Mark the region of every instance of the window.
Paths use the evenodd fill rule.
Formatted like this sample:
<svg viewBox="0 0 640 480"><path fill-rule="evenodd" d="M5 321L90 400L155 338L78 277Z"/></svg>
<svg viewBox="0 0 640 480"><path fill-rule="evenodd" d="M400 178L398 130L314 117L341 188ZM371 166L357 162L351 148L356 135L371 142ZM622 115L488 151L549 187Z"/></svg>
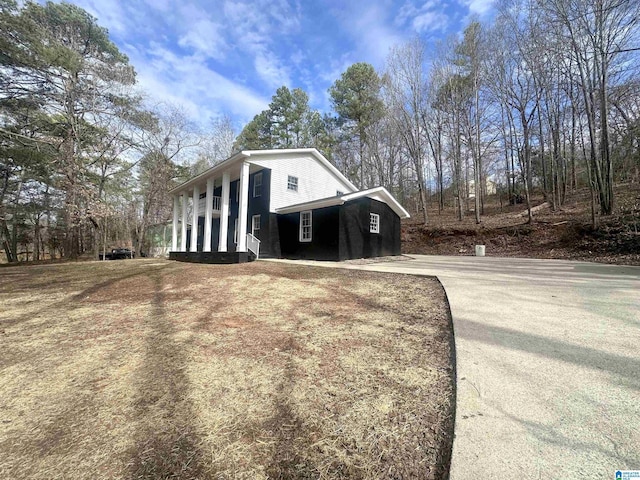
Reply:
<svg viewBox="0 0 640 480"><path fill-rule="evenodd" d="M380 223L379 215L378 214L370 213L370 233L379 233Z"/></svg>
<svg viewBox="0 0 640 480"><path fill-rule="evenodd" d="M299 238L300 242L311 242L312 238L312 212L310 211L300 212L300 225Z"/></svg>
<svg viewBox="0 0 640 480"><path fill-rule="evenodd" d="M261 196L262 188L262 172L260 172L255 174L254 179L253 193L253 197L259 197Z"/></svg>
<svg viewBox="0 0 640 480"><path fill-rule="evenodd" d="M236 203L240 204L239 203L240 195L240 182L238 181L239 182L235 182L236 194Z"/></svg>
<svg viewBox="0 0 640 480"><path fill-rule="evenodd" d="M298 192L298 177L292 176L288 176L288 180L287 189L290 190Z"/></svg>
<svg viewBox="0 0 640 480"><path fill-rule="evenodd" d="M234 228L234 244L237 244L238 242L238 218L235 219Z"/></svg>
<svg viewBox="0 0 640 480"><path fill-rule="evenodd" d="M336 196L340 196L344 195L344 192L343 192L339 190L336 191Z"/></svg>
<svg viewBox="0 0 640 480"><path fill-rule="evenodd" d="M253 216L252 217L252 235L256 237L257 238L259 238L260 229L261 217L260 215L255 215Z"/></svg>

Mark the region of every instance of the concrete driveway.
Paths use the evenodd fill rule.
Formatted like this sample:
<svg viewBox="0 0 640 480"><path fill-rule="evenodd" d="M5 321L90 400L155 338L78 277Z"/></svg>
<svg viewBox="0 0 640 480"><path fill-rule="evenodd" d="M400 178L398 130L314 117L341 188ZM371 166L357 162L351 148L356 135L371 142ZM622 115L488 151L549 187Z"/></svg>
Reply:
<svg viewBox="0 0 640 480"><path fill-rule="evenodd" d="M640 268L564 261L483 257L445 257L412 255L413 260L348 266L368 270L438 276L445 288L451 305L456 339L458 387L455 436L451 475L452 480L475 479L614 479L616 470L640 469Z"/></svg>

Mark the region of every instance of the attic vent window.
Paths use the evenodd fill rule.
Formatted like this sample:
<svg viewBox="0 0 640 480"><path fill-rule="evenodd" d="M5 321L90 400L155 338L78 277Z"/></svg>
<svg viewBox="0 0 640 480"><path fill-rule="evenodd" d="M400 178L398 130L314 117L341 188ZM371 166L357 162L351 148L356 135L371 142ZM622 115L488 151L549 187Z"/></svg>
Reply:
<svg viewBox="0 0 640 480"><path fill-rule="evenodd" d="M374 233L378 234L379 233L380 223L380 219L378 214L370 213L370 233Z"/></svg>
<svg viewBox="0 0 640 480"><path fill-rule="evenodd" d="M293 191L298 191L298 177L292 176L288 176L288 178L287 189Z"/></svg>
<svg viewBox="0 0 640 480"><path fill-rule="evenodd" d="M340 196L344 195L344 192L343 192L339 190L336 191L336 196Z"/></svg>

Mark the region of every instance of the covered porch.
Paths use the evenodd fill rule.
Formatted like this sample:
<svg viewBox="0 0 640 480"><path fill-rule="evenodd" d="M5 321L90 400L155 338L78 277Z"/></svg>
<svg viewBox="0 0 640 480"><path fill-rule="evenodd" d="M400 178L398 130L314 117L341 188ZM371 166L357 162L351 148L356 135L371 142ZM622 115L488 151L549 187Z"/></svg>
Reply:
<svg viewBox="0 0 640 480"><path fill-rule="evenodd" d="M248 209L248 195L249 177L251 165L244 161L230 166L222 171L217 166L211 169L172 190L173 200L172 245L169 258L173 260L203 263L238 263L249 261L259 256L259 240L247 233ZM231 200L230 195L231 183L237 181L237 216L232 218L234 223L230 226L231 212Z"/></svg>

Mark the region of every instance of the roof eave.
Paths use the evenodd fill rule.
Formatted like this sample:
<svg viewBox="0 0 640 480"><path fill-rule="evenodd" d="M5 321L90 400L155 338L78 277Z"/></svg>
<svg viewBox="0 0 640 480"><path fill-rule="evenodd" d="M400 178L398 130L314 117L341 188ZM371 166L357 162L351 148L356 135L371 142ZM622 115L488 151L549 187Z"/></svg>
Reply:
<svg viewBox="0 0 640 480"><path fill-rule="evenodd" d="M280 208L276 209L275 213L279 214L283 214L294 213L303 211L307 210L311 210L333 206L341 205L345 203L342 197L331 197L333 198L312 201Z"/></svg>
<svg viewBox="0 0 640 480"><path fill-rule="evenodd" d="M356 186L352 183L332 164L315 148L300 148L296 149L280 149L258 150L245 150L238 152L219 164L212 167L200 174L175 187L169 191L169 194L175 194L188 189L220 170L227 168L232 164L240 159L247 159L252 156L285 154L310 153L318 160L335 176L342 182L354 191L358 190Z"/></svg>
<svg viewBox="0 0 640 480"><path fill-rule="evenodd" d="M222 162L206 170L200 174L175 187L169 191L169 194L174 194L186 190L199 183L204 179L208 178L217 171L227 168L240 159L246 159L251 155L246 151L240 151L230 157Z"/></svg>
<svg viewBox="0 0 640 480"><path fill-rule="evenodd" d="M386 202L394 211L401 219L405 219L410 218L410 214L395 199L384 187L380 186L365 190L348 194L342 197L346 201L354 199L368 196L373 195L379 193L385 198Z"/></svg>

